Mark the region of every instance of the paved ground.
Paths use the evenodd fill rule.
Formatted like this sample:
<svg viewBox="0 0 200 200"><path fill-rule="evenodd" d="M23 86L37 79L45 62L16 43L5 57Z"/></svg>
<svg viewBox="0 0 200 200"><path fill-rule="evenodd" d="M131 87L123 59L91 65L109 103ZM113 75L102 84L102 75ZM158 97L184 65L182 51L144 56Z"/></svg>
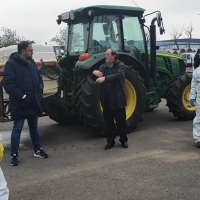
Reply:
<svg viewBox="0 0 200 200"><path fill-rule="evenodd" d="M129 149L122 149L117 138L116 145L113 149L107 151L103 150L106 143L104 137L93 134L81 124L70 126L61 126L47 118L40 118L39 126L41 133L41 139L44 149L50 154L48 159L42 159L34 158L29 137L25 137L27 130L27 125L25 125L22 143L20 149L20 165L16 167L10 166L9 161L9 144L6 145L4 158L2 166L10 191L10 200L98 200L172 200L177 199L196 200L200 200L200 150L195 147L192 136L192 121L183 122L173 117L165 106L166 102L164 100L160 107L151 112L144 114L144 120L140 123L138 128L128 135L129 139ZM10 131L12 124L10 123L1 124L1 130L5 136L5 131Z"/></svg>

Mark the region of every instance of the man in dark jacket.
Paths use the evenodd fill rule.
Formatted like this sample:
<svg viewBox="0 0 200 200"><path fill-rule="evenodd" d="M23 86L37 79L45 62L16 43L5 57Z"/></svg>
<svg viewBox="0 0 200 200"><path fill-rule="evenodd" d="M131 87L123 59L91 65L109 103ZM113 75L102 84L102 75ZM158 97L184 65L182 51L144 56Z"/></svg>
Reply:
<svg viewBox="0 0 200 200"><path fill-rule="evenodd" d="M21 132L26 118L29 126L30 137L32 141L34 152L35 157L43 158L47 158L48 156L45 151L41 148L39 136L38 125L38 116L42 114L42 110L41 105L43 89L43 82L36 64L32 58L33 52L32 44L27 41L23 41L18 44L18 52L12 53L9 59L6 63L4 72L3 83L5 91L9 94L9 106L11 114L11 118L14 122L14 123L11 135L11 165L16 166L19 164L18 159L18 154L20 139Z"/></svg>
<svg viewBox="0 0 200 200"><path fill-rule="evenodd" d="M99 70L94 70L93 73L97 77L96 82L101 84L100 91L100 96L101 104L103 108L103 114L105 122L106 127L105 128L105 132L107 140L107 144L105 147L106 151L111 148L115 145L116 130L114 120L116 121L117 132L120 136L120 141L123 148L128 148L127 140L128 142L127 134L126 113L125 108L126 104L125 91L125 67L123 63L118 60L118 54L116 50L112 49L107 49L105 56L106 63L101 66Z"/></svg>
<svg viewBox="0 0 200 200"><path fill-rule="evenodd" d="M194 57L194 68L195 70L198 66L199 68L200 62L200 49L198 49Z"/></svg>

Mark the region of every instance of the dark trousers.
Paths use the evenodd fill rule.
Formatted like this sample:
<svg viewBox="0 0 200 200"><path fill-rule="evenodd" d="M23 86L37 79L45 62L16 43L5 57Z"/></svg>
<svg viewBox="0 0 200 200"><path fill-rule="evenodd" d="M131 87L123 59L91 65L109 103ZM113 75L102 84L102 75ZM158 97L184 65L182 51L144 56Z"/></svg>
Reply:
<svg viewBox="0 0 200 200"><path fill-rule="evenodd" d="M127 137L127 132L126 115L125 108L116 109L112 110L111 109L110 99L106 98L105 102L104 103L103 114L106 127L105 128L105 132L108 144L109 143L114 143L115 141L116 133L118 133L120 137L120 142L127 142L128 138ZM115 127L115 126L114 119L116 123L116 128ZM117 131L116 129L117 128Z"/></svg>

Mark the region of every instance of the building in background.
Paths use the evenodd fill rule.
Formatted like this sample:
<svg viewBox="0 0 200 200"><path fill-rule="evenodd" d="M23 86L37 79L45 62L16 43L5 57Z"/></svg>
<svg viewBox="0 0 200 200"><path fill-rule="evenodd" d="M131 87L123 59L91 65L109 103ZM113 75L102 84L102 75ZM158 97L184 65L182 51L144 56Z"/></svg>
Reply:
<svg viewBox="0 0 200 200"><path fill-rule="evenodd" d="M179 48L178 50L177 47L175 44L174 40L166 40L158 41L156 42L157 46L161 47L158 49L165 51L167 51L173 53L181 54L187 52L189 52L198 51L196 50L200 48L200 39L194 38L193 37L190 41L190 48L188 48L189 38L185 38L181 39L177 39L177 43Z"/></svg>

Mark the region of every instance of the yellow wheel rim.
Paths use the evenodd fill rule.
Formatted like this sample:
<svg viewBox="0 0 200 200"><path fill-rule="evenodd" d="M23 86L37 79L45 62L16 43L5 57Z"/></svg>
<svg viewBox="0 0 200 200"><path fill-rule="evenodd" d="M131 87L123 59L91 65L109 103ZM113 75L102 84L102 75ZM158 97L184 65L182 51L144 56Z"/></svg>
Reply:
<svg viewBox="0 0 200 200"><path fill-rule="evenodd" d="M190 103L189 98L190 100L190 94L191 84L189 85L184 89L182 97L182 102L185 108L190 111L195 111L196 109L196 107L191 106Z"/></svg>
<svg viewBox="0 0 200 200"><path fill-rule="evenodd" d="M137 101L137 96L136 91L131 82L126 79L125 80L125 87L126 99L127 103L126 110L126 119L130 118L134 112L136 107Z"/></svg>

